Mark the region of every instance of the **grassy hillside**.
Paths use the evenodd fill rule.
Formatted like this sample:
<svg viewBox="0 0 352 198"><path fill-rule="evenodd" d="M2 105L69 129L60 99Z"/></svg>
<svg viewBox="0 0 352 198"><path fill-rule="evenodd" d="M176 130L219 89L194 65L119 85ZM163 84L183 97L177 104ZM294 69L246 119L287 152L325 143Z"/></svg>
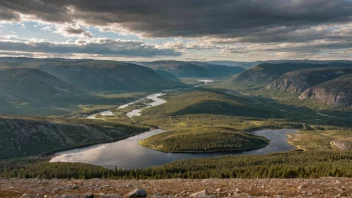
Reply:
<svg viewBox="0 0 352 198"><path fill-rule="evenodd" d="M168 72L180 78L212 78L228 76L242 72L244 69L240 67L233 67L221 65L217 65L208 63L198 62L171 61L157 61L153 62L143 63L142 64L155 70L160 70Z"/></svg>
<svg viewBox="0 0 352 198"><path fill-rule="evenodd" d="M270 117L271 115L270 111L266 110L261 107L255 106L257 105L252 103L246 98L238 97L220 92L216 91L204 90L199 90L195 91L183 92L172 95L168 98L168 102L160 106L152 108L146 109L143 111L143 115L164 116L188 115L189 114L201 114L224 115L248 116L259 117Z"/></svg>
<svg viewBox="0 0 352 198"><path fill-rule="evenodd" d="M209 152L232 151L240 151L261 148L267 145L269 141L265 138L253 135L248 133L242 132L236 132L236 131L224 128L208 128L201 127L197 128L178 129L171 131L152 136L144 140L139 142L140 145L153 149L160 151L167 152Z"/></svg>
<svg viewBox="0 0 352 198"><path fill-rule="evenodd" d="M31 119L7 118L0 118L0 136L2 137L0 140L0 158L9 158L35 155L56 150L110 141L121 138L130 136L146 130L146 128L142 127L119 124L116 123L112 125L108 123L104 123L104 125L84 124L79 122L75 123L69 122L59 122Z"/></svg>

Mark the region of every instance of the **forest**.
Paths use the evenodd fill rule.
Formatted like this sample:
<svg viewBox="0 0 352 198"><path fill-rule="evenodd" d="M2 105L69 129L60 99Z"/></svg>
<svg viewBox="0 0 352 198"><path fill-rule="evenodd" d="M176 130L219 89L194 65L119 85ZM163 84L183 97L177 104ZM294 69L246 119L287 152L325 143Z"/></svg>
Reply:
<svg viewBox="0 0 352 198"><path fill-rule="evenodd" d="M152 179L185 178L199 179L210 178L248 178L252 179L259 178L304 178L335 177L352 177L352 152L314 151L292 151L294 152L277 153L258 156L257 155L230 156L218 158L211 158L193 159L178 161L161 166L153 167L145 169L116 169L112 170L97 166L78 163L51 163L47 162L43 159L30 159L26 158L22 159L6 160L0 161L0 178L41 178L50 179L55 178L68 179L72 178L81 179L101 178L122 179Z"/></svg>

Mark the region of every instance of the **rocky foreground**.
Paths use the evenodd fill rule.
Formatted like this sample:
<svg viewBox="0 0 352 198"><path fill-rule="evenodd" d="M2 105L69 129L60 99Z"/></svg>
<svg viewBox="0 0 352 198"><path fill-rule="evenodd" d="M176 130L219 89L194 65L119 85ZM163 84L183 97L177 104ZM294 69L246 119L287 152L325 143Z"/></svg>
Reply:
<svg viewBox="0 0 352 198"><path fill-rule="evenodd" d="M258 179L254 180L246 179L216 179L194 180L175 179L165 180L106 180L102 179L82 180L77 180L73 179L69 180L51 179L53 180L27 179L0 179L0 197L20 197L24 198L35 197L57 197L64 198L97 197L113 198L114 197L216 197L330 197L352 197L352 178L322 178L320 179Z"/></svg>

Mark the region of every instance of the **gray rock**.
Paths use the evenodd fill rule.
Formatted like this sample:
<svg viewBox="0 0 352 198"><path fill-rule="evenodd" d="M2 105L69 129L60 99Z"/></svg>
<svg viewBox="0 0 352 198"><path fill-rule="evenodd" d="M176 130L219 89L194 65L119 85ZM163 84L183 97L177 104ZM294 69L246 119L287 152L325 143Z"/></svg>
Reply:
<svg viewBox="0 0 352 198"><path fill-rule="evenodd" d="M126 196L126 197L131 198L140 198L147 197L147 193L145 189L139 189L137 188L129 192Z"/></svg>
<svg viewBox="0 0 352 198"><path fill-rule="evenodd" d="M191 194L190 197L205 197L209 195L209 194L206 188L205 190L194 193Z"/></svg>
<svg viewBox="0 0 352 198"><path fill-rule="evenodd" d="M94 194L89 192L89 193L84 194L84 196L82 197L87 198L94 198Z"/></svg>

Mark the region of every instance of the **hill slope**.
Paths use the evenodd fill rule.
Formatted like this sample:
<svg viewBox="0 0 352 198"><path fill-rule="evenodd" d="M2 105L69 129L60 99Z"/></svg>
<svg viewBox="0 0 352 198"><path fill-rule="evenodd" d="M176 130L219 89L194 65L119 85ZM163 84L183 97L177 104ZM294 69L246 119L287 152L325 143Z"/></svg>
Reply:
<svg viewBox="0 0 352 198"><path fill-rule="evenodd" d="M77 86L83 89L95 91L122 92L128 92L151 91L166 89L182 86L180 83L172 81L158 75L151 69L133 64L114 61L93 60L55 59L42 59L20 58L0 58L0 67L18 67L37 68L59 78Z"/></svg>
<svg viewBox="0 0 352 198"><path fill-rule="evenodd" d="M162 105L155 107L146 109L143 111L143 115L162 116L168 115L169 116L183 115L194 114L202 114L225 115L247 116L254 117L267 117L271 115L271 113L263 108L262 107L258 107L250 101L248 99L225 94L220 92L212 91L196 91L183 93L169 97L167 100L168 102Z"/></svg>
<svg viewBox="0 0 352 198"><path fill-rule="evenodd" d="M153 91L181 86L180 84L159 76L151 69L136 65L124 63L115 63L111 65L55 65L41 66L40 69L76 85L83 88L95 91L127 92L149 91Z"/></svg>
<svg viewBox="0 0 352 198"><path fill-rule="evenodd" d="M308 89L302 93L298 98L302 100L306 99L311 98L315 99L321 103L332 105L352 106L352 74L348 74L320 84L314 86Z"/></svg>
<svg viewBox="0 0 352 198"><path fill-rule="evenodd" d="M238 67L234 67L219 65L212 64L208 63L196 62L172 61L154 61L156 62L142 63L142 65L149 67L155 70L160 70L168 72L180 78L197 78L202 77L202 78L206 77L211 78L229 76L244 71L244 68Z"/></svg>
<svg viewBox="0 0 352 198"><path fill-rule="evenodd" d="M282 75L277 79L272 82L265 87L268 89L275 89L288 92L295 93L300 93L313 86L330 80L346 74L352 73L352 67L350 68L323 68L305 69L288 72Z"/></svg>
<svg viewBox="0 0 352 198"><path fill-rule="evenodd" d="M313 68L338 67L351 67L352 63L346 62L337 62L319 63L291 62L286 62L282 63L263 63L258 65L239 74L235 77L233 81L237 83L248 84L266 84L271 82L275 80L285 73L298 70L305 69Z"/></svg>
<svg viewBox="0 0 352 198"><path fill-rule="evenodd" d="M293 101L297 104L302 103L297 99L297 95L301 94L298 98L302 100L311 98L322 104L315 107L319 108L326 104L338 106L351 107L350 100L350 90L349 86L352 80L349 76L352 72L352 64L350 61L306 62L298 61L298 62L272 63L268 63L260 64L237 75L225 86L229 88L233 87L242 91L247 91L253 93L276 98L277 99L291 103ZM283 92L293 93L293 95L282 95L278 92L269 92L264 89L276 90Z"/></svg>
<svg viewBox="0 0 352 198"><path fill-rule="evenodd" d="M145 130L135 127L129 127L121 125L121 126L113 128L106 128L95 126L89 126L82 124L71 124L59 123L44 121L31 120L11 118L0 118L0 137L1 135L0 144L0 158L6 158L19 157L39 154L55 150L76 146L109 141Z"/></svg>
<svg viewBox="0 0 352 198"><path fill-rule="evenodd" d="M80 100L84 101L90 97L86 93L75 86L64 81L56 77L35 68L13 68L0 68L0 100L4 101L1 108L8 110L0 113L7 113L24 112L26 108L30 108L34 107L38 108L37 111L41 111L38 109L53 108L59 108L71 103L74 104Z"/></svg>

